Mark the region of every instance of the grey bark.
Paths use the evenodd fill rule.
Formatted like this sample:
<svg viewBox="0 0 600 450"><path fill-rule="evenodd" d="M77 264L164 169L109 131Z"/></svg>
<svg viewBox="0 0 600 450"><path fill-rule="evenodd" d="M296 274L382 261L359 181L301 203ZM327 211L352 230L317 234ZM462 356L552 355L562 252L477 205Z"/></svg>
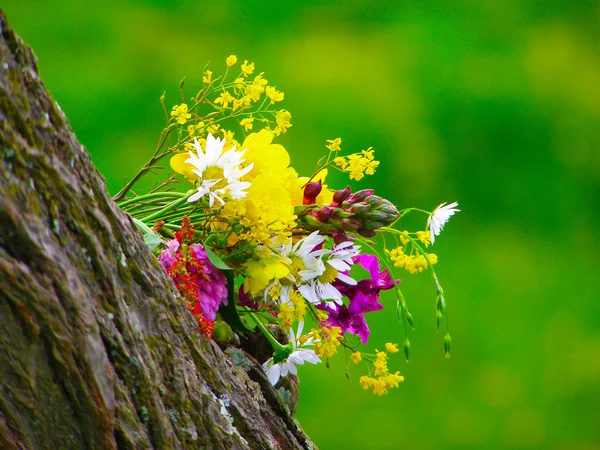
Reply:
<svg viewBox="0 0 600 450"><path fill-rule="evenodd" d="M119 210L106 191L105 182L93 166L89 156L74 135L61 109L44 88L33 52L14 34L0 9L0 449L160 449L201 448L228 449L313 448L252 357L239 350L224 352L200 332L182 300L126 214Z"/></svg>

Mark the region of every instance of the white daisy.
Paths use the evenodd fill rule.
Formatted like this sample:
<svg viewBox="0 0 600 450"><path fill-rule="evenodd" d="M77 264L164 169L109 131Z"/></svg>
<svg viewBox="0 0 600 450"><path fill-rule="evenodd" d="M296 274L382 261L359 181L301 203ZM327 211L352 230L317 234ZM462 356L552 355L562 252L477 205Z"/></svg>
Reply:
<svg viewBox="0 0 600 450"><path fill-rule="evenodd" d="M190 157L185 162L195 167L191 171L198 176L201 181L197 192L188 198L188 202L195 202L207 194L209 198L209 206L213 206L215 199L223 205L224 201L222 197L227 194L233 199L242 198L247 195L246 190L252 183L238 180L253 169L254 162L241 169L245 150L240 152L235 151L235 146L224 153L225 140L216 138L210 133L207 135L205 152L195 137L194 145L196 153L189 151Z"/></svg>
<svg viewBox="0 0 600 450"><path fill-rule="evenodd" d="M324 268L319 273L314 275L306 269L320 262L320 256L331 252L331 250L321 248L317 249L325 240L327 237L319 235L317 230L308 236L300 240L294 245L291 239L285 245L274 246L278 254L289 266L290 272L285 278L275 280L267 287L263 293L264 300L267 301L267 296L273 287L279 285L279 296L277 300L281 303L291 303L290 296L290 292L294 287L298 287L303 282L309 281L322 273Z"/></svg>
<svg viewBox="0 0 600 450"><path fill-rule="evenodd" d="M435 243L434 242L435 236L439 235L442 229L451 216L455 214L455 212L460 212L460 210L455 208L458 204L456 201L448 205L444 202L436 208L433 212L429 217L427 222L427 226L430 230L430 236L431 244Z"/></svg>
<svg viewBox="0 0 600 450"><path fill-rule="evenodd" d="M263 364L263 369L272 385L276 385L280 378L285 376L289 373L297 376L297 365L302 365L306 362L313 364L321 362L320 358L316 355L313 349L307 348L317 343L310 338L303 344L300 344L299 339L301 335L304 322L300 322L298 326L298 331L296 335L293 330L290 330L290 343L293 349L289 356L281 362L275 363L273 358L271 358Z"/></svg>
<svg viewBox="0 0 600 450"><path fill-rule="evenodd" d="M343 273L349 271L354 262L353 257L360 255L360 247L355 245L350 241L346 241L334 246L330 252L326 255L326 260L319 258L317 262L307 267L306 271L301 271L300 275L313 277L308 283L302 285L298 288L301 294L310 302L314 304L318 304L324 301L329 301L342 305L342 295L339 290L332 284L336 279L350 285L356 285L357 283L354 279Z"/></svg>

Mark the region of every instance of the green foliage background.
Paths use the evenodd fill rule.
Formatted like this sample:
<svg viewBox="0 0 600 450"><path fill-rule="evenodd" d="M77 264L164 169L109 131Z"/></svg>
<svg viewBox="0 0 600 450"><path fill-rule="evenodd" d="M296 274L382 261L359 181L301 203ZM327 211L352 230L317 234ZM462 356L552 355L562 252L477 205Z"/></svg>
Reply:
<svg viewBox="0 0 600 450"><path fill-rule="evenodd" d="M345 379L342 358L333 359L330 371L323 365L301 370L302 397L297 418L322 449L469 448L533 447L548 448L600 448L600 280L597 263L600 213L600 7L597 1L423 0L415 2L317 1L293 2L157 0L56 1L4 0L3 8L14 28L38 53L42 78L68 116L77 135L87 147L113 194L138 168L153 149L164 120L157 98L166 90L169 106L178 102L178 83L184 75L192 87L200 86L203 67L210 60L216 73L231 52L251 61L287 96L282 106L292 112L294 127L279 141L287 147L298 171L308 175L327 140L341 135L346 151L373 146L382 163L376 175L354 184L354 188L373 187L400 206L420 206L429 209L442 202L457 200L463 211L451 220L435 245L439 275L446 291L454 346L452 360L443 359L442 336L435 335L434 288L427 275L400 275L416 323L409 365L399 356L391 362L407 377L404 385L381 398L362 390L357 382L361 371L354 368L350 382ZM383 298L389 308L369 318L373 331L372 348L403 339L390 295ZM329 181L343 188L347 180L340 176Z"/></svg>

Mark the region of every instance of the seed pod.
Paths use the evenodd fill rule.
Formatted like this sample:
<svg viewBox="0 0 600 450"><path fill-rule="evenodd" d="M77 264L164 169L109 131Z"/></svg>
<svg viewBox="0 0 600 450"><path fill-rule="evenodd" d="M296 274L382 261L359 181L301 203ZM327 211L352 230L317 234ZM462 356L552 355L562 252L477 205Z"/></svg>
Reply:
<svg viewBox="0 0 600 450"><path fill-rule="evenodd" d="M405 357L407 362L409 362L410 356L411 346L410 342L407 337L404 341L404 351Z"/></svg>

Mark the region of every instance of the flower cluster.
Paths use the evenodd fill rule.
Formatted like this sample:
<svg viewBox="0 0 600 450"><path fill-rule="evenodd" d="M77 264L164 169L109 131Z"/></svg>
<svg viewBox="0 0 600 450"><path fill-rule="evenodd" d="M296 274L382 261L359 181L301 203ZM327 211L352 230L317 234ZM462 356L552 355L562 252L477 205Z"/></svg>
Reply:
<svg viewBox="0 0 600 450"><path fill-rule="evenodd" d="M164 110L167 122L154 155L116 197L120 206L134 218L150 248L158 247L158 257L205 334L210 337L215 322L228 324L238 333L262 332L274 350L262 365L272 385L289 374L297 375L297 365L316 364L344 351L348 361L368 364L368 375L361 376L359 384L380 396L403 381L399 372L388 370L388 355L399 350L395 344L387 343L385 352L363 353L356 348L369 342L371 332L368 323L370 314L390 308L381 297L382 290L396 293L395 310L407 333L414 323L394 270L401 267L411 274L429 271L437 291L436 312L438 319L447 318L445 298L433 266L439 258L427 250L456 210L457 203L443 204L431 212L414 208L400 209L370 189L334 188L327 183L330 171L338 171L357 181L374 174L379 165L373 148L344 153L341 138L326 139L325 154L307 177L294 170L289 153L276 139L291 127L291 113L277 107L285 96L245 59L241 65L234 54L225 59L223 76L205 69L202 88L188 103L182 102ZM173 173L146 194L129 194L134 183L160 164L167 157ZM404 216L414 211L426 214L425 230L411 231L397 229ZM279 342L268 325L275 321L289 336L289 342ZM410 344L407 335L404 342L404 355L409 358ZM450 341L447 331L443 346L449 355ZM185 99L183 81L180 98Z"/></svg>
<svg viewBox="0 0 600 450"><path fill-rule="evenodd" d="M211 336L219 306L228 304L227 294L226 279L223 273L212 264L208 258L205 249L201 243L191 244L194 233L194 227L186 216L182 220L181 230L175 233L175 239L170 240L165 243L166 248L160 253L158 259L169 275L185 301L189 310L197 320L200 328L207 336Z"/></svg>

